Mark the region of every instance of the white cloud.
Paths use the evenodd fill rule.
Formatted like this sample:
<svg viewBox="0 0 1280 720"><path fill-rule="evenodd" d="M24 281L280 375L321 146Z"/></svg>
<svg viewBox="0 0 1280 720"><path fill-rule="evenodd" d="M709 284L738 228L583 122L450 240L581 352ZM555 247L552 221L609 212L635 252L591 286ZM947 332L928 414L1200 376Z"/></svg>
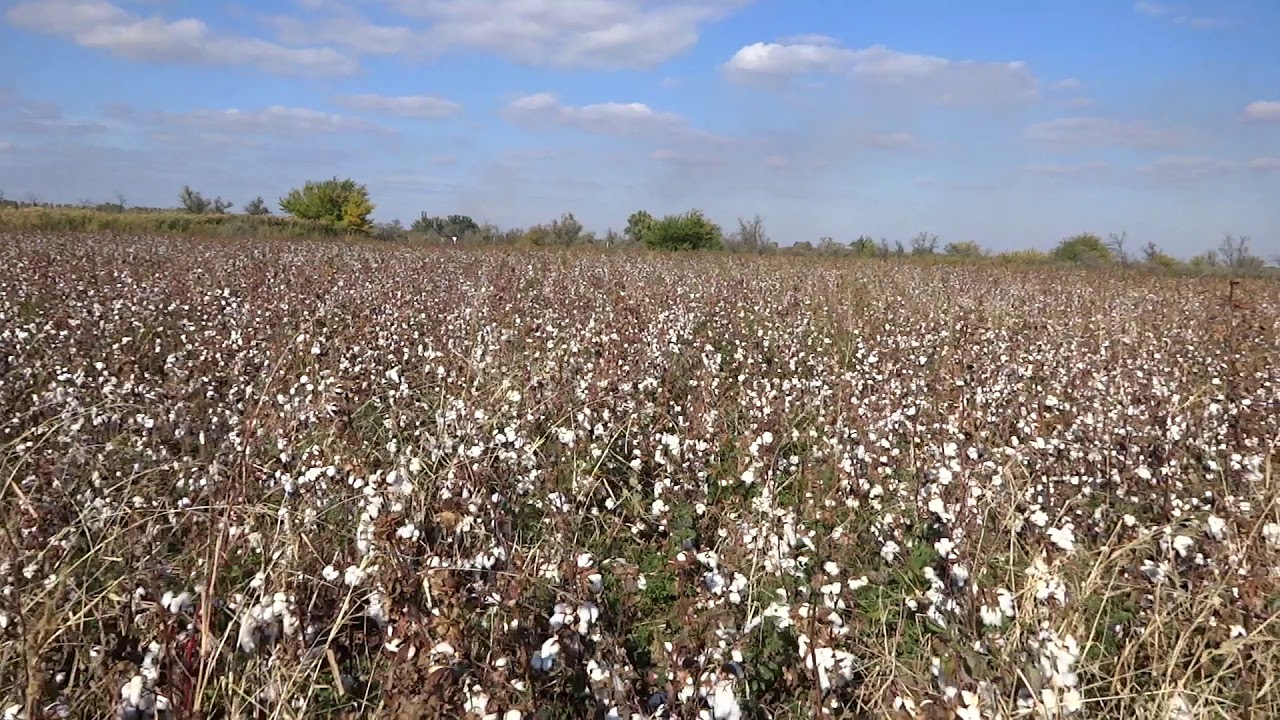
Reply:
<svg viewBox="0 0 1280 720"><path fill-rule="evenodd" d="M382 25L371 22L359 15L344 8L321 5L309 9L330 11L330 16L314 19L280 15L264 17L264 22L275 29L279 41L287 45L332 45L346 47L360 53L374 55L401 54L413 49L418 36L413 29L405 25Z"/></svg>
<svg viewBox="0 0 1280 720"><path fill-rule="evenodd" d="M420 119L440 119L458 114L463 109L460 103L433 96L386 96L374 94L358 94L336 98L337 103L353 111L377 113Z"/></svg>
<svg viewBox="0 0 1280 720"><path fill-rule="evenodd" d="M1024 138L1059 149L1108 146L1125 146L1146 149L1161 148L1179 144L1184 137L1178 132L1155 128L1141 122L1124 122L1096 116L1079 116L1056 119L1031 125L1024 132Z"/></svg>
<svg viewBox="0 0 1280 720"><path fill-rule="evenodd" d="M132 12L119 0L22 0L7 11L8 22L28 30L66 37L83 46L103 49L120 56L143 61L248 66L279 74L335 76L353 75L359 68L355 55L398 55L421 60L456 50L485 50L525 64L566 68L625 69L653 67L693 47L705 25L719 20L754 0L581 0L572 3L547 0L372 0L354 5L322 0L295 0L299 14L258 14L254 16L274 34L274 40L217 32L195 17L176 19ZM362 5L394 19L375 22L354 8Z"/></svg>
<svg viewBox="0 0 1280 720"><path fill-rule="evenodd" d="M26 0L9 8L5 18L12 24L26 30L69 38L80 46L104 50L119 56L140 61L253 67L272 74L330 76L350 75L358 68L355 61L328 47L290 48L258 38L215 33L202 20L194 18L167 20L158 16L140 17L104 0Z"/></svg>
<svg viewBox="0 0 1280 720"><path fill-rule="evenodd" d="M1168 7L1159 3L1143 1L1133 3L1133 11L1139 14L1155 17L1166 15L1169 11Z"/></svg>
<svg viewBox="0 0 1280 720"><path fill-rule="evenodd" d="M751 0L582 0L572 3L543 0L383 0L395 11L426 22L419 44L429 52L463 48L488 50L528 64L562 67L625 68L652 67L694 46L703 25L720 19Z"/></svg>
<svg viewBox="0 0 1280 720"><path fill-rule="evenodd" d="M613 102L576 106L563 105L552 93L539 93L512 100L502 112L510 121L531 126L554 126L569 127L594 134L624 136L653 136L694 133L682 116L673 113L658 111L642 103L623 103Z"/></svg>
<svg viewBox="0 0 1280 720"><path fill-rule="evenodd" d="M1244 120L1254 122L1280 122L1280 101L1263 101L1261 100L1250 103L1244 107L1242 116Z"/></svg>
<svg viewBox="0 0 1280 720"><path fill-rule="evenodd" d="M905 88L922 93L931 100L944 103L960 103L988 100L1035 98L1039 83L1025 62L994 62L960 60L896 51L881 45L853 49L827 44L801 43L790 44L757 42L740 48L722 67L731 79L747 82L754 80L775 81L813 73L823 73L847 77L887 87Z"/></svg>
<svg viewBox="0 0 1280 720"><path fill-rule="evenodd" d="M14 149L14 144L10 142L4 140L0 140L0 153L8 152Z"/></svg>
<svg viewBox="0 0 1280 720"><path fill-rule="evenodd" d="M372 132L380 130L377 126L364 120L305 108L276 106L255 110L226 109L222 110L205 109L183 112L158 111L137 113L125 107L114 111L118 117L132 119L155 126L189 128L217 134L246 134L285 135L352 132Z"/></svg>
<svg viewBox="0 0 1280 720"><path fill-rule="evenodd" d="M1199 180L1224 176L1245 174L1258 175L1280 173L1280 156L1261 156L1246 160L1217 159L1200 156L1165 156L1141 167L1140 171L1155 179L1174 182Z"/></svg>

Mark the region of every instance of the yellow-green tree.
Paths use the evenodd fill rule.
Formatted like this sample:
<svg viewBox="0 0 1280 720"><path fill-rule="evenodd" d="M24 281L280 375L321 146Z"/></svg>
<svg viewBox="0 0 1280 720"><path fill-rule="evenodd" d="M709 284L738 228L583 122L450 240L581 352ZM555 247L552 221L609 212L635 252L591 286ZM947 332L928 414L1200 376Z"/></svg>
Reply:
<svg viewBox="0 0 1280 720"><path fill-rule="evenodd" d="M351 232L368 232L372 226L370 216L376 206L372 203L366 186L349 179L335 178L322 181L307 181L302 188L294 188L278 202L281 210L297 218L328 223Z"/></svg>

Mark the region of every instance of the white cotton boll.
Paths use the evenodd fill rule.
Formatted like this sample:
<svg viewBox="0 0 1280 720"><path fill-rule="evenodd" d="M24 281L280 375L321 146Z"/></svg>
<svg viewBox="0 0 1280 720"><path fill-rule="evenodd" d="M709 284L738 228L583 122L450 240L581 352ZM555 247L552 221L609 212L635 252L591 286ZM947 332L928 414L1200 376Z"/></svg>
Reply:
<svg viewBox="0 0 1280 720"><path fill-rule="evenodd" d="M503 716L503 720L522 720L523 714L520 710L514 709L509 709Z"/></svg>
<svg viewBox="0 0 1280 720"><path fill-rule="evenodd" d="M1005 614L998 608L993 608L984 604L980 608L980 614L983 624L988 627L1000 627L1004 622Z"/></svg>
<svg viewBox="0 0 1280 720"><path fill-rule="evenodd" d="M328 565L320 572L326 581L333 582L337 580L341 577L341 573L332 565Z"/></svg>
<svg viewBox="0 0 1280 720"><path fill-rule="evenodd" d="M186 611L191 607L193 595L188 592L183 592L175 596L170 592L166 592L162 599L161 604L172 614L176 615Z"/></svg>
<svg viewBox="0 0 1280 720"><path fill-rule="evenodd" d="M349 586L354 587L359 585L365 579L365 572L357 566L353 565L347 568L344 574L344 582Z"/></svg>
<svg viewBox="0 0 1280 720"><path fill-rule="evenodd" d="M564 625L569 621L569 617L574 613L573 607L565 603L558 603L555 607L549 623L553 629L558 629Z"/></svg>
<svg viewBox="0 0 1280 720"><path fill-rule="evenodd" d="M730 681L720 681L716 685L712 699L712 715L717 720L739 720L741 716L741 710Z"/></svg>
<svg viewBox="0 0 1280 720"><path fill-rule="evenodd" d="M560 653L560 644L558 639L553 636L545 641L537 652L535 652L531 658L531 666L536 670L547 672L551 670L554 665L555 657Z"/></svg>
<svg viewBox="0 0 1280 720"><path fill-rule="evenodd" d="M942 558L949 558L955 547L954 542L948 537L943 537L934 543L935 549Z"/></svg>
<svg viewBox="0 0 1280 720"><path fill-rule="evenodd" d="M1184 535L1176 535L1172 541L1172 545L1177 554L1184 559L1195 545L1194 539Z"/></svg>
<svg viewBox="0 0 1280 720"><path fill-rule="evenodd" d="M121 688L121 697L130 707L137 708L141 708L145 688L144 683L144 678L140 675L135 675Z"/></svg>
<svg viewBox="0 0 1280 720"><path fill-rule="evenodd" d="M587 635L591 624L597 620L599 616L599 608L593 603L586 603L577 609L578 624L577 630L580 635Z"/></svg>
<svg viewBox="0 0 1280 720"><path fill-rule="evenodd" d="M1206 531L1209 536L1215 540L1220 541L1226 540L1227 532L1227 522L1222 518L1212 515L1207 518L1206 527Z"/></svg>
<svg viewBox="0 0 1280 720"><path fill-rule="evenodd" d="M1065 551L1070 552L1074 551L1074 535L1072 525L1068 524L1062 528L1052 528L1048 530L1048 535L1051 542L1058 547Z"/></svg>
<svg viewBox="0 0 1280 720"><path fill-rule="evenodd" d="M1048 523L1050 518L1042 509L1037 509L1028 518L1032 523L1041 528L1045 527Z"/></svg>
<svg viewBox="0 0 1280 720"><path fill-rule="evenodd" d="M250 653L255 652L258 648L258 642L257 633L259 624L259 620L252 611L247 611L242 615L237 639L238 645L243 652Z"/></svg>
<svg viewBox="0 0 1280 720"><path fill-rule="evenodd" d="M886 562L892 562L897 556L901 548L895 541L889 540L882 547L880 554Z"/></svg>

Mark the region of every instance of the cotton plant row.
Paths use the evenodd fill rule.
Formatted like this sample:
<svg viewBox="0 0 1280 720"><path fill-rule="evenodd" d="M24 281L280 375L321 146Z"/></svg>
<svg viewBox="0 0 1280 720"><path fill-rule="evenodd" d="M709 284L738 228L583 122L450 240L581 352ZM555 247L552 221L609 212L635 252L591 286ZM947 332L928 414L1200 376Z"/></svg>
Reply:
<svg viewBox="0 0 1280 720"><path fill-rule="evenodd" d="M1195 717L1280 709L1270 685L1280 573L1280 527L1272 469L1280 436L1280 287L1263 280L1242 281L1226 305L1226 282L987 267L921 267L798 259L459 251L326 243L198 242L176 238L25 235L0 244L0 429L6 537L0 548L0 673L5 716L197 717L215 711L273 716L518 718L587 707L608 718L836 716L852 713L925 718Z"/></svg>

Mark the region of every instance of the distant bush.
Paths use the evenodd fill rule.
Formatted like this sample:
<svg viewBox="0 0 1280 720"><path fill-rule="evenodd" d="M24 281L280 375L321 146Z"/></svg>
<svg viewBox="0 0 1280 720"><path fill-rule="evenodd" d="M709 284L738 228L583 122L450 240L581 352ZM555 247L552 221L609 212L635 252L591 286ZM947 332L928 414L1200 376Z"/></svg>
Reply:
<svg viewBox="0 0 1280 720"><path fill-rule="evenodd" d="M1003 252L996 255L996 260L1006 264L1041 264L1049 262L1054 258L1050 255L1042 251L1033 249L1021 250Z"/></svg>
<svg viewBox="0 0 1280 720"><path fill-rule="evenodd" d="M945 245L943 250L944 254L954 257L973 258L978 258L983 257L985 253L982 248L978 243L971 241L963 241L961 242L952 242Z"/></svg>
<svg viewBox="0 0 1280 720"><path fill-rule="evenodd" d="M1108 264L1114 262L1116 258L1112 249L1100 236L1090 233L1082 233L1062 240L1051 253L1053 259L1060 261L1081 264Z"/></svg>
<svg viewBox="0 0 1280 720"><path fill-rule="evenodd" d="M209 214L222 214L232 207L232 203L223 199L219 196L211 200L206 198L200 193L193 190L188 186L184 185L178 196L180 204L187 212L198 215Z"/></svg>
<svg viewBox="0 0 1280 720"><path fill-rule="evenodd" d="M476 233L480 231L480 225L468 215L451 214L447 216L431 216L424 212L410 224L409 230L415 233L443 240L454 238L461 238L470 233Z"/></svg>
<svg viewBox="0 0 1280 720"><path fill-rule="evenodd" d="M408 239L410 234L409 230L403 227L398 219L389 222L375 223L370 232L370 236L374 239L385 241L400 241Z"/></svg>
<svg viewBox="0 0 1280 720"><path fill-rule="evenodd" d="M687 250L710 250L719 249L722 245L723 235L720 227L697 210L692 210L683 214L669 215L653 222L644 230L642 236L644 244L651 249L674 251Z"/></svg>
<svg viewBox="0 0 1280 720"><path fill-rule="evenodd" d="M267 205L263 197L259 196L244 206L244 213L251 216L262 216L271 214L271 210Z"/></svg>
<svg viewBox="0 0 1280 720"><path fill-rule="evenodd" d="M349 179L335 178L322 181L307 181L302 188L295 188L279 201L281 210L300 219L325 223L350 232L368 232L372 227L371 214L376 206L372 203L366 186Z"/></svg>

